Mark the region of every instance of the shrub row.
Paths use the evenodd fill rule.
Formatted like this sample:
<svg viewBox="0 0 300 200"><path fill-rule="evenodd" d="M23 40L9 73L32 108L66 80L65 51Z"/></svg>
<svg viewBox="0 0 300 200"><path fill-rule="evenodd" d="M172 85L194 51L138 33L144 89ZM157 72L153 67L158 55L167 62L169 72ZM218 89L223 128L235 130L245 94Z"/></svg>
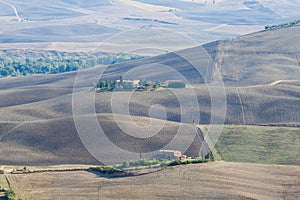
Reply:
<svg viewBox="0 0 300 200"><path fill-rule="evenodd" d="M300 20L296 20L294 21L293 21L281 24L275 25L268 26L270 25L265 26L265 30L272 30L281 28L290 27L294 26L300 23Z"/></svg>
<svg viewBox="0 0 300 200"><path fill-rule="evenodd" d="M209 159L195 158L197 159L192 159L180 160L176 160L170 163L169 166L185 165L189 164L204 163L210 162L214 160L213 159Z"/></svg>

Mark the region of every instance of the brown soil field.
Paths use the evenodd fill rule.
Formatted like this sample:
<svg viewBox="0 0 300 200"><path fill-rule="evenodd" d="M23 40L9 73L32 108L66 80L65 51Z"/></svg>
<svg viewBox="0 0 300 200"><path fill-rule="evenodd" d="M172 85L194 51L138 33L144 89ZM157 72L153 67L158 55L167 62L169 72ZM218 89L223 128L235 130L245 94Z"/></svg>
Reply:
<svg viewBox="0 0 300 200"><path fill-rule="evenodd" d="M160 66L169 66L184 76L192 84L196 84L194 90L199 103L199 121L201 125L209 124L211 117L211 95L207 87L202 83L205 78L209 84L214 82L214 64L221 66L221 72L224 77L227 105L225 124L242 125L264 125L299 126L300 118L300 112L299 49L298 40L290 37L299 37L300 26L293 27L251 34L227 41L211 43L203 46L210 54L214 62L207 67L207 60L202 56L195 55L199 48L188 49L155 57L109 66L106 70L102 78L112 80L117 79L126 72L136 67L140 69L127 78L140 79L165 80L174 78L170 70ZM83 147L75 128L72 110L72 94L77 72L72 72L63 74L49 75L36 75L32 76L0 79L0 163L7 164L35 165L40 164L46 165L53 164L92 164L96 162ZM77 116L84 118L92 114L107 116L99 120L101 124L112 136L121 132L113 120L109 117L112 112L111 100L113 93L107 92L95 94L92 85L101 71L105 71L103 67L95 67L95 68L79 71L80 76L74 89L81 98L80 104L85 105L87 100L95 99L95 113L91 113L84 105L81 114L87 116ZM134 92L129 103L129 111L137 123L141 123L145 120L149 120L149 111L152 105L160 104L165 108L167 116L167 123L173 124L173 128L161 130L166 133L176 130L177 123L181 121L181 108L177 96L171 91L164 90L149 92ZM178 95L186 99L190 97L190 88L176 90ZM202 79L193 67L192 63L205 66L199 70L206 75ZM154 139L145 149L153 148L155 141ZM126 94L118 91L119 98ZM164 143L162 139L156 146L160 146ZM158 119L165 119L160 115L154 117ZM189 105L188 110L194 109L193 105ZM220 113L215 113L216 117L221 118ZM260 60L259 64L252 62ZM137 151L142 147L135 147ZM232 72L229 78L228 71Z"/></svg>
<svg viewBox="0 0 300 200"><path fill-rule="evenodd" d="M225 124L230 124L286 124L296 124L299 122L300 88L298 80L293 82L285 82L274 85L263 85L252 87L226 87L226 103L227 111ZM71 89L40 87L34 89L6 90L0 90L1 102L0 112L6 114L0 116L0 121L6 122L17 121L31 121L63 118L72 116L72 100ZM169 121L180 121L181 113L179 101L175 94L170 91L164 91L144 92L135 92L131 97L129 104L131 115L149 117L148 113L151 105L159 104L165 107ZM203 87L193 89L198 99L200 110L199 116L200 124L206 124L210 123L211 111L211 95L207 87ZM108 92L104 93L98 93L94 96L93 87L83 88L82 95L91 98L95 98L95 103L96 113L111 113L111 105L112 93ZM184 98L190 98L190 89L181 89L176 92ZM126 93L119 92L118 97Z"/></svg>
<svg viewBox="0 0 300 200"><path fill-rule="evenodd" d="M64 118L50 120L43 120L31 122L25 122L16 126L0 137L1 146L0 147L0 154L1 164L10 165L22 165L31 166L40 165L73 164L100 164L85 148L78 134L72 117ZM149 152L160 149L169 143L177 133L179 127L179 123L173 122L166 122L158 134L146 140L131 138L119 128L116 122L126 124L126 122L119 121L115 121L111 115L105 114L97 116L100 124L103 130L112 143L108 145L116 144L125 150L137 152ZM189 133L194 127L191 125L183 125L180 138L182 142L190 145L186 152L191 156L199 156L201 143L200 137L196 135L194 141L191 138ZM137 123L146 125L150 122L150 118L138 117L131 117ZM87 124L91 116L83 116L79 119ZM112 152L108 156L106 160L113 156L118 156L118 152ZM106 149L106 146L101 146L100 149ZM160 120L155 120L161 124ZM136 160L140 157L137 155ZM124 160L120 160L122 163Z"/></svg>
<svg viewBox="0 0 300 200"><path fill-rule="evenodd" d="M300 170L299 166L282 166L240 163L212 162L214 163L198 164L178 167L142 176L122 178L114 178L108 179L86 171L80 172L62 172L44 173L28 174L8 175L11 184L16 193L18 198L27 199L128 199L264 199L284 199L295 200L300 198Z"/></svg>
<svg viewBox="0 0 300 200"><path fill-rule="evenodd" d="M94 164L95 161L84 148L78 136L75 126L72 111L72 90L68 87L56 89L46 84L45 86L25 87L21 89L4 89L0 90L1 101L0 114L0 160L2 164L38 165L61 164ZM226 87L227 109L225 124L245 125L274 124L281 126L292 126L299 125L300 117L299 109L300 101L300 90L298 81L292 82L282 82L278 84L264 85L249 87ZM167 122L174 125L173 132L181 119L181 114L180 105L176 96L170 91L155 91L153 92L135 92L131 97L129 104L129 110L136 122L143 124L148 122L142 122L149 119L149 110L152 105L160 104L165 108L167 115ZM91 87L82 89L81 95L87 98L93 98L95 95L95 110L97 115L105 116L99 118L100 124L104 128L106 132L112 135L121 133L113 119L109 117L111 112L111 103L112 93L95 93ZM206 124L210 123L211 111L211 102L209 90L204 86L194 89L197 96L200 108L199 118L200 124ZM189 97L188 89L181 89L176 92L187 98ZM145 149L153 148L153 140ZM172 132L172 129L164 129L163 133ZM82 110L87 116L94 113ZM82 105L85 105L85 98L82 98ZM117 94L123 96L124 92ZM163 143L159 142L156 146ZM156 116L158 119L162 116ZM25 92L26 96L22 96Z"/></svg>

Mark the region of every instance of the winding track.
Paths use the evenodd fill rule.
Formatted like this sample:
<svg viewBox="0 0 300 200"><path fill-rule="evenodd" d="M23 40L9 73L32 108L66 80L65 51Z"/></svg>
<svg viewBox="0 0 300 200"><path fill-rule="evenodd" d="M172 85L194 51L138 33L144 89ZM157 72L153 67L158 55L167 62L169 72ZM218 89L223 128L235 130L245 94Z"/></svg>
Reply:
<svg viewBox="0 0 300 200"><path fill-rule="evenodd" d="M0 137L0 141L1 143L2 139L8 135L13 131L25 124L25 122L23 122L17 125L6 133L1 136Z"/></svg>
<svg viewBox="0 0 300 200"><path fill-rule="evenodd" d="M245 126L246 122L245 114L243 102L238 88L236 88L236 90L239 100L241 106L242 114L243 123Z"/></svg>
<svg viewBox="0 0 300 200"><path fill-rule="evenodd" d="M115 5L115 3L111 0L109 0L110 4Z"/></svg>
<svg viewBox="0 0 300 200"><path fill-rule="evenodd" d="M1 2L9 6L13 9L16 16L19 22L23 21L23 20L19 15L17 10L16 7L8 2L1 0L0 1Z"/></svg>

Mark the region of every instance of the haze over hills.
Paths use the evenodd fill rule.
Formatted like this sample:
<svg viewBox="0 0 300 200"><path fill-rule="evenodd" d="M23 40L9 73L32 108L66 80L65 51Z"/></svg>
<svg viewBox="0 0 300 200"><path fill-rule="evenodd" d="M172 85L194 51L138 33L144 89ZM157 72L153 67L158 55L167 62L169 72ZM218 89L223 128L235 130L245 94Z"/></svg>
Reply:
<svg viewBox="0 0 300 200"><path fill-rule="evenodd" d="M213 82L213 64L207 66L207 62L213 62L218 65L220 71L223 77L223 80L226 85L239 86L250 86L262 84L270 84L279 80L298 80L299 66L300 59L298 42L300 29L298 25L297 26L269 31L258 32L233 39L206 44L201 47L192 48L137 61L114 65L108 67L103 75L103 79L117 79L121 75L130 70L139 66L143 71L135 70L134 74L127 76L137 76L132 78L138 78L143 75L145 79L154 77L158 80L168 78L163 75L166 69L158 65L169 66L187 77L190 83L203 83L204 78L209 83ZM44 84L50 82L56 83L61 87L73 87L74 83L67 78L75 79L76 72L66 74L46 76L21 77L17 79L0 79L1 84L0 87L8 89L13 87L31 85L31 86ZM194 62L203 66L200 70L203 76L201 81L198 76L194 75L195 69L191 64ZM87 70L82 72L87 79L94 70L99 70L95 68ZM154 70L150 67L160 68L162 75L157 74L151 75ZM77 86L83 87L90 86L87 80ZM187 60L181 57L181 55L189 59ZM147 74L144 70L148 70Z"/></svg>
<svg viewBox="0 0 300 200"><path fill-rule="evenodd" d="M1 48L23 48L54 49L64 51L90 51L96 47L101 51L118 52L123 52L138 48L152 47L158 49L172 51L195 46L213 41L233 37L263 29L265 25L278 24L300 18L299 11L300 5L298 1L286 0L271 1L267 0L241 0L237 1L227 0L215 1L209 0L187 1L176 0L170 1L142 0L119 0L87 1L83 2L79 0L70 1L64 0L58 0L47 2L32 0L26 2L13 0L2 0L0 4L1 11L0 15L1 29L0 34ZM123 34L131 36L134 40L124 40ZM156 29L166 29L163 31L155 32Z"/></svg>

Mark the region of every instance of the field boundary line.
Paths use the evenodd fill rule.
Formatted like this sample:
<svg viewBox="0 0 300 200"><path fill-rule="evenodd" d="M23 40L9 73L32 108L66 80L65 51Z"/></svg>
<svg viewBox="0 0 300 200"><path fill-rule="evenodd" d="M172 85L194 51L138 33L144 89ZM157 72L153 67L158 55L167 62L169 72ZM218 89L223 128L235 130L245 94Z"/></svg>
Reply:
<svg viewBox="0 0 300 200"><path fill-rule="evenodd" d="M5 0L0 0L0 2L1 2L7 5L12 8L14 12L16 17L17 17L18 21L21 22L23 20L19 15L16 7L8 2L4 1Z"/></svg>
<svg viewBox="0 0 300 200"><path fill-rule="evenodd" d="M8 136L11 132L24 125L25 124L27 123L25 122L23 122L19 124L14 127L7 132L1 136L0 137L0 143L4 137Z"/></svg>
<svg viewBox="0 0 300 200"><path fill-rule="evenodd" d="M8 186L11 190L11 184L8 177L7 178L7 174L4 173L4 175Z"/></svg>
<svg viewBox="0 0 300 200"><path fill-rule="evenodd" d="M241 107L242 113L243 124L246 125L246 121L244 108L241 96L238 88L236 88L237 93Z"/></svg>
<svg viewBox="0 0 300 200"><path fill-rule="evenodd" d="M206 141L206 140L202 131L199 127L196 126L196 129L199 135L201 142L202 140L202 145L200 149L201 150L202 148L202 151L205 150L207 151L207 155L204 155L206 156L208 155L210 157L215 158L215 157L211 149Z"/></svg>

